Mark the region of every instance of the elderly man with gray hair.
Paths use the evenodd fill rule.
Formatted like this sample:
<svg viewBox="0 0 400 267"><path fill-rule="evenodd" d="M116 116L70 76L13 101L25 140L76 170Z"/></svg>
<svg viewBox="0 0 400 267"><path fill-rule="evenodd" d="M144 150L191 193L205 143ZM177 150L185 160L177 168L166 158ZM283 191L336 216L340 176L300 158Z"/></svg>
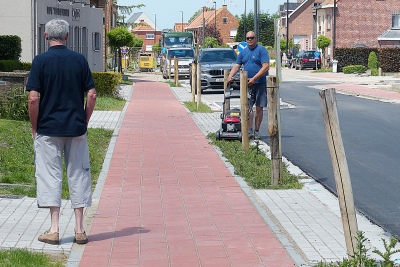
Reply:
<svg viewBox="0 0 400 267"><path fill-rule="evenodd" d="M96 103L96 92L94 83L88 63L82 54L69 50L65 45L69 32L69 25L64 19L53 19L46 24L44 36L50 45L47 52L38 55L34 58L26 87L29 94L29 112L32 129L32 136L34 140L35 164L35 175L37 183L37 203L39 208L50 208L51 225L48 231L38 237L39 241L51 244L59 244L59 222L61 202L63 170L62 160L63 156L66 168L71 203L75 216L75 242L79 244L86 244L88 239L84 229L83 220L84 208L91 206L92 199L89 155L87 139L87 127Z"/></svg>

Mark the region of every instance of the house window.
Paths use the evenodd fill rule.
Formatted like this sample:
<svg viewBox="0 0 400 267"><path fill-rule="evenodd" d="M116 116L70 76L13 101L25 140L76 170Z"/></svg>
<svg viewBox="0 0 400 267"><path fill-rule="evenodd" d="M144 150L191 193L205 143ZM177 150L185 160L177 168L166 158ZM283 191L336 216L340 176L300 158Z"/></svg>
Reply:
<svg viewBox="0 0 400 267"><path fill-rule="evenodd" d="M226 18L225 16L223 19L223 24L227 24L228 20L227 16Z"/></svg>
<svg viewBox="0 0 400 267"><path fill-rule="evenodd" d="M153 50L153 45L146 45L145 50L147 52L149 52Z"/></svg>
<svg viewBox="0 0 400 267"><path fill-rule="evenodd" d="M230 32L230 39L234 39L236 37L237 33L237 29L231 29Z"/></svg>
<svg viewBox="0 0 400 267"><path fill-rule="evenodd" d="M93 50L96 51L100 51L100 33L96 32L94 34L93 32L92 38L93 38L92 42Z"/></svg>
<svg viewBox="0 0 400 267"><path fill-rule="evenodd" d="M146 39L152 39L153 41L154 37L154 34L146 34Z"/></svg>
<svg viewBox="0 0 400 267"><path fill-rule="evenodd" d="M327 15L327 30L330 30L331 28L331 15Z"/></svg>
<svg viewBox="0 0 400 267"><path fill-rule="evenodd" d="M392 14L392 29L400 29L400 12L396 12Z"/></svg>

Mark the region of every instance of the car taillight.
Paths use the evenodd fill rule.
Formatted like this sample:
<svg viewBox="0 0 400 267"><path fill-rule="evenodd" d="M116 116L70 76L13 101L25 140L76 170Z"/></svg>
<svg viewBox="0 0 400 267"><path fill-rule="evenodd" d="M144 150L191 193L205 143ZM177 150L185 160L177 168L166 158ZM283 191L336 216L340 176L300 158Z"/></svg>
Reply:
<svg viewBox="0 0 400 267"><path fill-rule="evenodd" d="M308 62L310 60L307 58L302 58L302 62Z"/></svg>

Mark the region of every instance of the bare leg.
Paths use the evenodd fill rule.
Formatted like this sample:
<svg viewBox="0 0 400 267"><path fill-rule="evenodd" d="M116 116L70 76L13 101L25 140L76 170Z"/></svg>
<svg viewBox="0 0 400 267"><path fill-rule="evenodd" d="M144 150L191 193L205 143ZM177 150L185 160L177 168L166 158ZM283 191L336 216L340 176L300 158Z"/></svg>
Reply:
<svg viewBox="0 0 400 267"><path fill-rule="evenodd" d="M263 107L261 107L257 106L256 108L255 125L255 130L257 130L258 131L260 127L263 117Z"/></svg>
<svg viewBox="0 0 400 267"><path fill-rule="evenodd" d="M248 130L252 129L253 125L253 123L254 113L252 109L249 110L248 118L249 116L248 123Z"/></svg>
<svg viewBox="0 0 400 267"><path fill-rule="evenodd" d="M58 233L59 231L59 221L60 211L60 207L50 207L51 225L50 229L50 233Z"/></svg>
<svg viewBox="0 0 400 267"><path fill-rule="evenodd" d="M83 216L84 208L82 207L80 208L75 208L74 211L76 224L75 228L75 232L77 233L81 233L85 232L83 224Z"/></svg>

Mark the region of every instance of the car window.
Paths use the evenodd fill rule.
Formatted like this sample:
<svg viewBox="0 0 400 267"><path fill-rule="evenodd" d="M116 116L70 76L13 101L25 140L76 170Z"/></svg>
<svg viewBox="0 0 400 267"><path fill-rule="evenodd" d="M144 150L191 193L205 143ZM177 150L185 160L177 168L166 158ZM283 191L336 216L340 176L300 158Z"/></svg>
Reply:
<svg viewBox="0 0 400 267"><path fill-rule="evenodd" d="M210 51L204 52L200 55L199 60L199 62L235 62L236 60L237 55L236 54L232 49L232 51L228 50L229 51Z"/></svg>
<svg viewBox="0 0 400 267"><path fill-rule="evenodd" d="M179 50L170 50L167 57L169 58L171 57L172 59L175 55L176 57L177 58L193 58L194 56L194 52L195 51L186 49L183 49Z"/></svg>

